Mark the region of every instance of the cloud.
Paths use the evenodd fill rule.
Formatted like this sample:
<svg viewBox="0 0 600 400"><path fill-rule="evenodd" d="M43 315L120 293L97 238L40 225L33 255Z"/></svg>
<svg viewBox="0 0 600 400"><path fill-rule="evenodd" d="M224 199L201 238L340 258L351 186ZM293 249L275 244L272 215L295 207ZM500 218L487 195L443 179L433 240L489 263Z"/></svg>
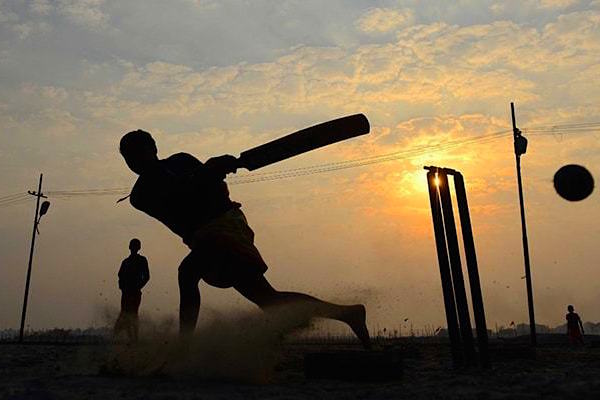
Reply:
<svg viewBox="0 0 600 400"><path fill-rule="evenodd" d="M28 37L32 31L34 29L33 28L32 24L18 24L13 26L13 29L17 34L20 39L24 39Z"/></svg>
<svg viewBox="0 0 600 400"><path fill-rule="evenodd" d="M9 10L4 1L5 0L0 0L0 22L3 23L11 22L15 22L19 20L19 18L17 14Z"/></svg>
<svg viewBox="0 0 600 400"><path fill-rule="evenodd" d="M188 1L198 8L204 11L210 11L218 9L220 7L220 3L218 1L212 0L186 0Z"/></svg>
<svg viewBox="0 0 600 400"><path fill-rule="evenodd" d="M599 50L598 17L594 12L578 12L561 16L539 30L507 21L463 27L441 23L411 26L399 30L395 38L385 43L361 45L349 48L300 46L266 63L241 63L220 67L196 68L186 65L157 61L139 65L130 61L106 62L99 64L85 62L87 89L43 89L47 91L60 90L61 105L57 102L54 107L74 107L70 114L126 125L153 127L160 129L187 132L209 129L222 129L227 132L251 128L256 132L256 140L276 135L282 131L357 110L365 111L381 129L386 129L417 112L424 116L444 115L453 110L504 107L508 99L518 99L520 105L533 104L541 100L560 102L565 93L577 98L576 90L568 90L569 83L585 88L580 76L593 76L595 70L592 66ZM560 94L549 91L545 81L560 73L567 89ZM14 103L11 109L18 110L26 103Z"/></svg>
<svg viewBox="0 0 600 400"><path fill-rule="evenodd" d="M94 29L105 27L109 19L109 15L102 11L102 5L104 4L104 0L59 0L57 7L57 11L75 24L89 28Z"/></svg>
<svg viewBox="0 0 600 400"><path fill-rule="evenodd" d="M102 96L94 95L94 108L110 113L110 107L117 114L128 108L141 117L212 115L219 109L228 109L226 124L232 122L231 117L268 114L273 108L288 113L304 113L326 108L349 111L358 107L376 112L394 104L427 104L448 107L454 102L473 102L504 101L508 95L526 103L538 99L536 79L532 74L563 66L568 69L573 62L568 55L559 53L562 48L569 52L579 49L578 56L590 60L594 57L593 46L587 49L580 36L569 39L576 27L566 27L570 35L550 26L543 32L504 21L485 25L459 27L443 24L421 25L404 29L397 34L397 41L380 45L363 45L353 49L337 48L300 47L270 62L251 64L246 63L197 70L187 66L161 62L150 63L142 66L127 65L124 77ZM578 15L581 27L594 23L591 15ZM593 30L582 28L581 32L589 43ZM553 41L553 35L560 33L564 37ZM103 96L108 104L97 104Z"/></svg>
<svg viewBox="0 0 600 400"><path fill-rule="evenodd" d="M239 63L221 67L196 68L186 65L157 61L139 65L128 61L85 63L85 90L68 89L66 106L77 108L73 114L135 127L152 127L166 131L191 132L208 129L222 129L232 135L237 130L251 128L256 134L256 141L278 135L282 131L357 110L366 112L380 128L389 128L399 121L414 116L415 112L425 116L443 115L458 110L465 113L470 109L504 109L508 99L517 99L521 106L541 101L559 103L569 96L571 102L577 101L577 91L590 92L586 98L593 98L595 91L581 80L583 76L593 76L596 70L593 66L599 52L598 17L594 12L577 12L561 16L539 30L507 21L463 27L439 23L406 27L398 31L395 38L385 43L343 47L299 46L268 62L256 63ZM565 87L559 94L553 90L557 81ZM548 87L547 80L555 82Z"/></svg>
<svg viewBox="0 0 600 400"><path fill-rule="evenodd" d="M42 99L46 99L50 100L51 104L58 105L62 102L68 97L68 93L66 89L61 87L49 86L39 86L33 83L24 83L21 89L22 93L32 97L29 101L32 103L38 100Z"/></svg>
<svg viewBox="0 0 600 400"><path fill-rule="evenodd" d="M539 7L543 9L545 8L548 9L561 9L566 8L572 5L579 3L579 0L539 0Z"/></svg>
<svg viewBox="0 0 600 400"><path fill-rule="evenodd" d="M366 33L379 34L393 31L412 23L414 15L411 9L379 8L373 8L360 17L357 22L357 25L360 30Z"/></svg>
<svg viewBox="0 0 600 400"><path fill-rule="evenodd" d="M20 15L18 6L21 5L13 2L10 5L0 0L0 21L3 25L0 28L2 31L3 36L2 38L5 43L3 51L7 51L12 50L9 44L11 39L16 36L17 39L21 41L30 37L34 34L47 33L51 31L51 27L46 21L30 18L26 15Z"/></svg>
<svg viewBox="0 0 600 400"><path fill-rule="evenodd" d="M493 1L489 6L489 8L495 16L503 16L507 17L512 16L519 15L525 18L529 18L534 25L537 20L545 20L544 16L552 15L556 17L566 9L581 3L579 0L521 0L517 1L513 0Z"/></svg>
<svg viewBox="0 0 600 400"><path fill-rule="evenodd" d="M53 5L47 0L35 0L31 3L30 7L33 12L36 13L40 14L45 15L49 14L52 10L53 9Z"/></svg>

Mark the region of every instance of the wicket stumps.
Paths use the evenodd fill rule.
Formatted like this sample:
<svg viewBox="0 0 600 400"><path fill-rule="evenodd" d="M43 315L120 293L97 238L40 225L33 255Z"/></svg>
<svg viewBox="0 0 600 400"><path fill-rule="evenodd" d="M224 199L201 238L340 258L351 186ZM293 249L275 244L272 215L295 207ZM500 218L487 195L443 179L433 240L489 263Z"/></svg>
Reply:
<svg viewBox="0 0 600 400"><path fill-rule="evenodd" d="M452 169L429 166L427 175L435 239L440 271L446 316L453 361L456 366L463 365L467 366L476 364L476 355L463 275L456 227L449 186L448 174L453 176L466 260L472 304L477 335L479 362L482 367L489 367L488 338L483 302L474 243L464 181L462 174Z"/></svg>

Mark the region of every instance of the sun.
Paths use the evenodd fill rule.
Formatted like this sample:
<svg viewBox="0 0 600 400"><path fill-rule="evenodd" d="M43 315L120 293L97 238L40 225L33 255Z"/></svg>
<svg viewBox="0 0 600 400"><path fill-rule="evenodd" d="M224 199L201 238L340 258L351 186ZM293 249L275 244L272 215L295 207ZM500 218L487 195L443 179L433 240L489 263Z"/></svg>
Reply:
<svg viewBox="0 0 600 400"><path fill-rule="evenodd" d="M440 180L437 173L435 175L434 182L435 186L439 188L440 184Z"/></svg>

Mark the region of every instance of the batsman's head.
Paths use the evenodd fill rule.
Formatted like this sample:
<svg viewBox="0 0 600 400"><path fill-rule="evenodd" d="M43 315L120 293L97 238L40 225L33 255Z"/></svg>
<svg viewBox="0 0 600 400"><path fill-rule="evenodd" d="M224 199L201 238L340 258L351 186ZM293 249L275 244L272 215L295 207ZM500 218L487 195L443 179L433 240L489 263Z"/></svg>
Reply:
<svg viewBox="0 0 600 400"><path fill-rule="evenodd" d="M119 149L121 154L124 158L129 168L134 172L141 175L148 167L158 159L157 154L157 149L156 144L150 133L142 130L137 130L126 133L121 139Z"/></svg>

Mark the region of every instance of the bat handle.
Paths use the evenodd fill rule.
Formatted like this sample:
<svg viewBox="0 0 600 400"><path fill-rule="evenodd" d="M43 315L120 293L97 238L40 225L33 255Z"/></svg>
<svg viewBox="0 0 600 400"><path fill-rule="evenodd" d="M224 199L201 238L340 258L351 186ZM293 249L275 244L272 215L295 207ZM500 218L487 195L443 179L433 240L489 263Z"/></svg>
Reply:
<svg viewBox="0 0 600 400"><path fill-rule="evenodd" d="M236 159L237 160L236 167L238 169L243 168L247 169L247 167L244 161L243 156L242 158L241 156Z"/></svg>

